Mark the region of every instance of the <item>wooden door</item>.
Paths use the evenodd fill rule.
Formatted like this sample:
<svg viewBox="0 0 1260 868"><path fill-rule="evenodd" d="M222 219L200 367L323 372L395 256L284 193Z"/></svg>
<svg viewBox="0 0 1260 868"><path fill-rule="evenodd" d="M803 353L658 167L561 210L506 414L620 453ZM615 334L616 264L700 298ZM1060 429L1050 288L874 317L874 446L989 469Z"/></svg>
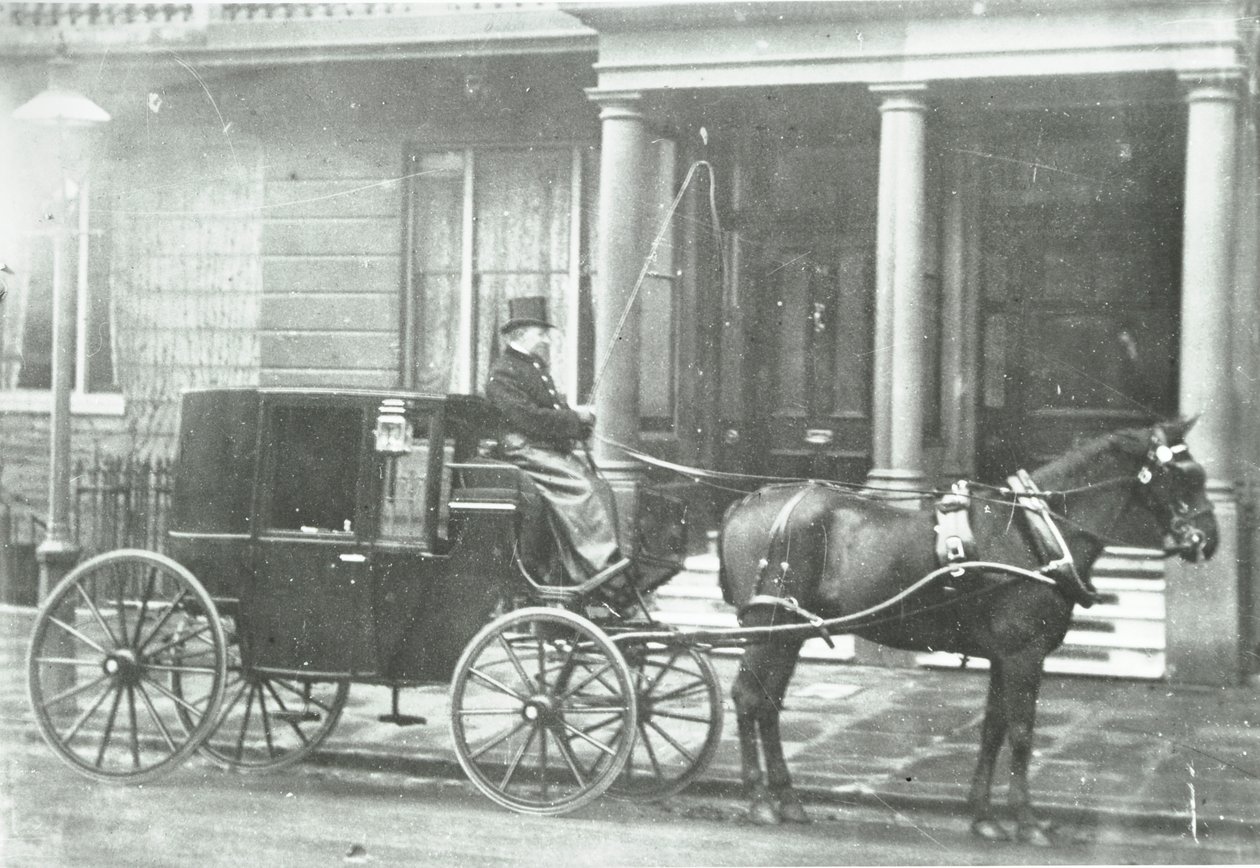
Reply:
<svg viewBox="0 0 1260 868"><path fill-rule="evenodd" d="M751 313L744 338L747 428L751 441L746 451L748 472L776 476L819 478L860 482L870 467L871 293L873 264L869 245L847 244L835 233L810 225L779 226L762 239L756 264L749 272L746 303Z"/></svg>

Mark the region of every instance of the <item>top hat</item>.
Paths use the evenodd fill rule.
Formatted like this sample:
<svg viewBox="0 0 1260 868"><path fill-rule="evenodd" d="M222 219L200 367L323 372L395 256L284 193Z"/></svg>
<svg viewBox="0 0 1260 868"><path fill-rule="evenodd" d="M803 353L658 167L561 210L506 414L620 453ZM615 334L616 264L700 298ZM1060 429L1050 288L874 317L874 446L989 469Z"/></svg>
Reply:
<svg viewBox="0 0 1260 868"><path fill-rule="evenodd" d="M518 327L531 325L546 328L557 328L547 320L547 298L542 296L529 296L509 299L509 319L500 329L500 333L505 334Z"/></svg>

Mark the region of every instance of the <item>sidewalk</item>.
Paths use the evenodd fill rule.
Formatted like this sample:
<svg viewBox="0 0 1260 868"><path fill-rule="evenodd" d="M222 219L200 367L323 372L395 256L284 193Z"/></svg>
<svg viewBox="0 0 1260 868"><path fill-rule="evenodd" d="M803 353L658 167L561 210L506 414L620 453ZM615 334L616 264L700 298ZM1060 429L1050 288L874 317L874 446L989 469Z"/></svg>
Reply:
<svg viewBox="0 0 1260 868"><path fill-rule="evenodd" d="M1044 815L1064 825L1129 825L1189 832L1193 818L1198 836L1216 831L1260 835L1260 697L1253 688L1202 689L1077 677L1048 676L1043 684L1030 780L1034 802ZM965 798L977 751L988 674L974 671L875 668L848 664L804 662L791 684L782 720L786 754L797 785L806 801L860 803L902 808L944 808L965 817ZM343 718L315 760L364 768L388 768L417 773L462 776L451 746L446 688L442 685L403 691L402 711L428 718L428 725L402 728L376 720L390 708L387 688L354 684ZM3 640L0 711L11 724L19 717L34 728L24 694L23 655L34 611L0 606ZM739 759L733 710L728 700L721 747L697 790L739 797ZM737 662L728 655L716 659L724 686L730 684ZM1005 786L995 788L995 804L1005 805ZM1005 763L996 778L1004 781Z"/></svg>

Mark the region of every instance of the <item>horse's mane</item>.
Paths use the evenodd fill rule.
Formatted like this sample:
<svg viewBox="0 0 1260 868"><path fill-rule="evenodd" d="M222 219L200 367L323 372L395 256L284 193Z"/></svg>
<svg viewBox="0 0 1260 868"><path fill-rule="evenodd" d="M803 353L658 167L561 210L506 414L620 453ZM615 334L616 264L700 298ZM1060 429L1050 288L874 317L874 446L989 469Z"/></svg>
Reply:
<svg viewBox="0 0 1260 868"><path fill-rule="evenodd" d="M1078 484L1091 482L1098 473L1099 458L1106 453L1117 453L1134 458L1141 458L1149 450L1152 436L1159 425L1146 428L1123 429L1094 438L1076 447L1035 470L1032 475L1039 483L1053 487L1060 487L1064 480L1073 480Z"/></svg>

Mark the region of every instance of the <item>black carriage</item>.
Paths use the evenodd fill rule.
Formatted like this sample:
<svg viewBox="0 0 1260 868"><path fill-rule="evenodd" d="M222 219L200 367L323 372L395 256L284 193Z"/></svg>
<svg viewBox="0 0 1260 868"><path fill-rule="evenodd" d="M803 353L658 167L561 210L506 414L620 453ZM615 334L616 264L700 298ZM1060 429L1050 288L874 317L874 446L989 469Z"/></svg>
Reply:
<svg viewBox="0 0 1260 868"><path fill-rule="evenodd" d="M170 770L196 751L234 770L261 771L285 767L314 751L334 730L353 683L390 685L394 702L382 719L402 725L418 722L399 712L399 690L437 682L450 684L451 729L456 755L475 785L497 803L525 813L559 813L583 805L606 791L651 799L679 791L703 771L721 736L721 698L714 671L702 649L659 638L618 644L611 636L652 626L637 583L657 583L680 568L684 519L677 501L644 492L629 537L634 569L580 583L532 574L521 551L544 509L527 478L513 466L486 456L497 423L493 409L476 396L397 392L241 388L190 391L183 402L168 554L122 549L86 560L53 590L39 612L28 663L31 699L42 734L62 759L90 778L139 783Z"/></svg>

